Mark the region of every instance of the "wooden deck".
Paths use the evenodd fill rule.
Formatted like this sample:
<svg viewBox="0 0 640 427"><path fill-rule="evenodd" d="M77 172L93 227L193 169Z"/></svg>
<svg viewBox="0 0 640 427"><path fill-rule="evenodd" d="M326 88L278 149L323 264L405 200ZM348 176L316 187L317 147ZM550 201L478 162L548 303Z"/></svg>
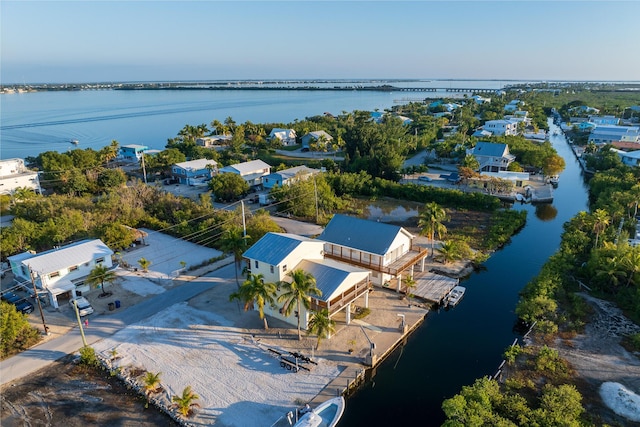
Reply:
<svg viewBox="0 0 640 427"><path fill-rule="evenodd" d="M459 284L459 279L452 278L434 273L430 272L415 272L414 279L416 282L416 286L411 292L415 297L434 303L440 303L444 298L453 288Z"/></svg>

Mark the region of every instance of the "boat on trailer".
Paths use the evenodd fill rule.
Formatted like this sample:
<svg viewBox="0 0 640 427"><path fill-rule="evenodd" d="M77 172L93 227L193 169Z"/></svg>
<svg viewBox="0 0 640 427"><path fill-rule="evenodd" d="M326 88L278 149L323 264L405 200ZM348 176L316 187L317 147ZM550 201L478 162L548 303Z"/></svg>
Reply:
<svg viewBox="0 0 640 427"><path fill-rule="evenodd" d="M464 295L466 291L466 288L461 286L455 286L450 292L447 298L446 303L447 307L455 307L460 301Z"/></svg>
<svg viewBox="0 0 640 427"><path fill-rule="evenodd" d="M314 409L310 409L302 415L298 421L293 424L293 420L290 420L290 424L294 427L334 427L343 415L345 404L344 397L340 396L327 400Z"/></svg>

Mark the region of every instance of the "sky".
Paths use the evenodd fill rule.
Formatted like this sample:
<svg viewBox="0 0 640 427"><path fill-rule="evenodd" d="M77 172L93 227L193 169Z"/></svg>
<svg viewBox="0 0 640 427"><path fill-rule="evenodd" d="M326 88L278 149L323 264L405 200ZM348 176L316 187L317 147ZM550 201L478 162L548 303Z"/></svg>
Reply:
<svg viewBox="0 0 640 427"><path fill-rule="evenodd" d="M607 80L640 80L640 1L621 1L381 1L70 1L1 0L0 5L0 80L1 84L142 81L274 79L436 79Z"/></svg>

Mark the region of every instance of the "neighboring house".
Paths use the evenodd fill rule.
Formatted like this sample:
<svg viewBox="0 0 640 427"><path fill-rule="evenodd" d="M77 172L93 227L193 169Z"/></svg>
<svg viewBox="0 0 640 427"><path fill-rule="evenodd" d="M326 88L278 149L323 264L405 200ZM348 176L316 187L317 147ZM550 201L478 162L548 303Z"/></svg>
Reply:
<svg viewBox="0 0 640 427"><path fill-rule="evenodd" d="M628 152L616 149L612 149L620 158L623 164L632 167L640 167L640 150Z"/></svg>
<svg viewBox="0 0 640 427"><path fill-rule="evenodd" d="M492 136L492 133L489 131L482 129L478 129L471 135L474 137L479 138L488 137Z"/></svg>
<svg viewBox="0 0 640 427"><path fill-rule="evenodd" d="M600 110L599 109L583 105L581 106L577 106L569 109L568 111L572 113L585 114L591 114L591 113L595 114L599 114Z"/></svg>
<svg viewBox="0 0 640 427"><path fill-rule="evenodd" d="M142 145L131 144L129 145L125 145L120 147L120 153L122 158L127 161L132 161L139 162L146 151L149 150L149 147Z"/></svg>
<svg viewBox="0 0 640 427"><path fill-rule="evenodd" d="M581 122L574 126L579 130L582 131L590 131L596 127L596 125L595 124L588 121L583 121Z"/></svg>
<svg viewBox="0 0 640 427"><path fill-rule="evenodd" d="M219 169L219 173L234 173L241 176L249 186L257 186L262 185L262 178L270 173L270 166L261 160L255 160L247 162L230 165Z"/></svg>
<svg viewBox="0 0 640 427"><path fill-rule="evenodd" d="M325 242L324 249L325 257L372 270L372 283L381 286L391 286L391 281L395 279L397 288L400 289L403 273L408 271L407 275L413 275L414 266L419 264L419 271L424 271L424 260L428 254L426 249L413 244L414 236L402 227L343 215L335 214L318 239Z"/></svg>
<svg viewBox="0 0 640 427"><path fill-rule="evenodd" d="M614 148L624 151L628 152L633 151L640 150L640 142L628 142L616 141L611 144Z"/></svg>
<svg viewBox="0 0 640 427"><path fill-rule="evenodd" d="M230 135L211 135L213 136L208 136L197 138L195 142L199 146L207 148L212 148L217 150L221 150L227 148L228 141L230 141L233 137Z"/></svg>
<svg viewBox="0 0 640 427"><path fill-rule="evenodd" d="M497 136L508 135L517 135L518 127L518 123L510 120L490 120L485 122L483 129L488 131Z"/></svg>
<svg viewBox="0 0 640 427"><path fill-rule="evenodd" d="M520 106L525 104L524 103L516 99L511 101L506 105L505 104L504 111L507 112L513 112L517 111L520 107Z"/></svg>
<svg viewBox="0 0 640 427"><path fill-rule="evenodd" d="M612 125L616 126L620 123L620 119L614 116L596 116L592 115L588 117L588 121L598 126L607 125Z"/></svg>
<svg viewBox="0 0 640 427"><path fill-rule="evenodd" d="M282 145L287 146L295 145L297 136L295 130L292 129L274 128L270 133L268 138L271 140L275 139L279 139L282 143Z"/></svg>
<svg viewBox="0 0 640 427"><path fill-rule="evenodd" d="M28 252L8 257L11 269L16 281L30 285L33 278L36 287L48 292L51 305L57 309L61 299L69 299L89 290L89 286L85 285L84 281L94 267L101 265L109 268L113 266L112 261L113 251L100 240L86 240L37 254L33 252Z"/></svg>
<svg viewBox="0 0 640 427"><path fill-rule="evenodd" d="M277 283L283 281L291 282L290 272L297 270L301 270L312 275L316 281L316 287L322 292L321 296L311 298L311 312L301 307L302 313L293 313L289 316L285 316L282 309L283 303L278 303L274 306L265 305L264 310L265 314L297 326L297 315L300 315L301 327L306 329L312 312L328 309L330 318L344 310L347 324L350 324L351 306L359 297L364 296L363 306L368 308L368 294L370 290L369 271L329 259L324 259L323 252L324 242L293 234L268 232L243 254L251 274L262 274L266 283ZM282 294L283 288L279 285L277 296Z"/></svg>
<svg viewBox="0 0 640 427"><path fill-rule="evenodd" d="M27 169L23 159L13 158L12 159L0 160L0 194L12 194L18 188L26 187L32 189L37 193L41 193L41 188L39 180L39 176L37 172Z"/></svg>
<svg viewBox="0 0 640 427"><path fill-rule="evenodd" d="M636 126L597 126L590 132L589 141L599 145L610 144L615 141L636 142L640 142L640 127Z"/></svg>
<svg viewBox="0 0 640 427"><path fill-rule="evenodd" d="M478 142L474 148L468 152L478 160L480 167L478 172L491 172L506 171L510 163L511 163L515 160L515 156L510 154L508 145L499 143L483 142Z"/></svg>
<svg viewBox="0 0 640 427"><path fill-rule="evenodd" d="M263 186L265 189L269 189L275 186L281 186L288 185L299 180L305 180L315 174L320 172L320 170L310 168L303 165L304 166L299 166L274 172L263 177Z"/></svg>
<svg viewBox="0 0 640 427"><path fill-rule="evenodd" d="M480 105L485 103L489 103L491 102L491 98L486 98L479 95L475 95L470 98L474 99L476 103Z"/></svg>
<svg viewBox="0 0 640 427"><path fill-rule="evenodd" d="M215 160L207 159L198 159L196 160L188 161L174 164L171 170L172 176L178 179L181 184L195 185L211 178L217 171L218 164Z"/></svg>
<svg viewBox="0 0 640 427"><path fill-rule="evenodd" d="M399 115L394 116L398 118L402 121L403 125L408 125L412 123L414 121L408 117L400 115Z"/></svg>
<svg viewBox="0 0 640 427"><path fill-rule="evenodd" d="M324 145L324 148L331 141L333 140L333 137L324 131L313 131L315 132L310 132L305 135L301 138L302 148L310 148L310 144L316 142L320 143L321 141Z"/></svg>

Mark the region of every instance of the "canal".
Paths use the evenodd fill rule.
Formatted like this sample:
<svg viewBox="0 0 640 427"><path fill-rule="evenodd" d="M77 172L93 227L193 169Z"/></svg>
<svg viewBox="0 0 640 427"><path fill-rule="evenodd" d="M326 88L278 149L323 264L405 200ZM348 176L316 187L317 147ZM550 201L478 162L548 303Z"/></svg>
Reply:
<svg viewBox="0 0 640 427"><path fill-rule="evenodd" d="M472 384L477 378L494 374L501 361L504 350L519 336L513 329L516 320L515 309L520 290L537 274L544 263L558 249L564 224L578 212L588 210L588 197L587 186L580 166L560 129L549 120L551 142L566 163L566 168L562 174L551 205L514 205L514 209L527 210L527 224L502 250L493 254L480 271L474 272L460 283L468 289L464 298L453 310L441 310L430 313L422 326L408 338L407 343L399 348L377 367L372 378L347 400L345 413L338 427L410 425L439 426L446 420L441 407L443 401L459 392L462 386Z"/></svg>

